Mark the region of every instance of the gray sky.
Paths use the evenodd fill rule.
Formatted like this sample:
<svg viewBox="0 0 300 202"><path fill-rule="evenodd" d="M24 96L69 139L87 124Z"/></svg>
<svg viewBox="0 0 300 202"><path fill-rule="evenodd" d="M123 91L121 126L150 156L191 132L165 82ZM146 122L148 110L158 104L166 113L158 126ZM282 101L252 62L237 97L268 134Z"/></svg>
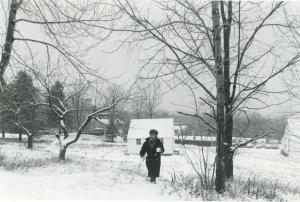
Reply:
<svg viewBox="0 0 300 202"><path fill-rule="evenodd" d="M120 49L120 50L111 54L104 53L103 50L111 50L111 47L115 47L119 43L115 41L119 39L117 37L112 37L103 44L96 49L91 52L87 58L91 66L98 69L105 74L105 78L114 78L113 81L121 85L128 86L132 83L138 71L143 64L142 62L138 61L138 55L143 53L138 50L131 50L125 47ZM193 102L190 92L184 87L179 86L179 87L163 95L163 101L160 107L162 109L168 110L173 112L178 111L182 111L189 110L185 106L191 105ZM264 114L269 114L275 112L276 115L281 111L299 110L300 112L300 107L296 107L297 101L293 101L285 104L279 107L274 107L264 110L259 111ZM32 26L28 26L28 24L22 24L18 28L24 35L33 38L38 38L42 37L39 33L38 28ZM282 83L281 79L276 79L270 83L269 86L275 89L282 88ZM300 2L292 2L289 12L295 14L300 6ZM269 98L268 97L268 101L277 101L283 98L279 96L273 96ZM261 35L265 37L266 40L272 37L268 35L268 32L266 32ZM168 89L165 85L163 88L164 92L168 91ZM36 49L37 55L40 48L37 47ZM3 12L0 16L3 22L3 16ZM1 33L1 43L3 40L3 36ZM1 27L3 31L3 24L2 22Z"/></svg>
<svg viewBox="0 0 300 202"><path fill-rule="evenodd" d="M117 75L123 75L115 80L115 81L119 83L126 83L131 81L136 74L139 69L143 64L137 60L137 54L144 54L136 51L138 50L128 50L124 48L119 51L115 53L111 54L99 53L100 57L98 57L99 64L102 64L102 68L105 69L106 75L110 77L113 77ZM179 111L190 110L186 106L193 104L193 99L190 93L186 87L181 86L163 95L164 101L160 107L174 112ZM283 113L284 114L291 111L300 111L300 106L297 106L297 100L293 100L282 105L259 110L260 113L273 116L273 115L277 116ZM283 79L285 78L285 74L279 77L274 79L268 84L268 88L274 90L284 89ZM300 8L300 2L291 2L287 8L289 15L294 15L298 13L298 8ZM272 41L273 36L270 34L274 33L267 30L263 30L265 31L259 35L260 40L265 42ZM270 103L276 103L280 100L284 100L287 98L285 96L277 95L267 96L266 101ZM109 41L103 46L104 49L108 49L115 44L115 39L113 38ZM164 91L168 91L168 89L165 85Z"/></svg>

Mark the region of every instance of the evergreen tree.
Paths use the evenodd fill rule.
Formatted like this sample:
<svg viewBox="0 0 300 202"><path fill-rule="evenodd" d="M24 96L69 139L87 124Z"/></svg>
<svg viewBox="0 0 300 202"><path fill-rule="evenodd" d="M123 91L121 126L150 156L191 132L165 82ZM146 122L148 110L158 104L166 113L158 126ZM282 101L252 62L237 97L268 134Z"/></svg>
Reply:
<svg viewBox="0 0 300 202"><path fill-rule="evenodd" d="M27 73L24 71L19 71L15 79L12 83L12 104L16 106L17 107L21 106L19 105L27 106L31 103L35 103L36 101L36 97L38 90L34 86L32 77ZM35 127L34 123L36 106L31 106L33 107L22 107L20 112L19 115L19 119L25 127L33 131Z"/></svg>
<svg viewBox="0 0 300 202"><path fill-rule="evenodd" d="M11 131L15 128L14 124L15 120L14 114L6 109L6 106L8 106L11 104L12 98L12 85L10 84L3 86L3 90L0 91L1 112L0 115L0 128L4 131Z"/></svg>
<svg viewBox="0 0 300 202"><path fill-rule="evenodd" d="M37 127L36 121L38 117L36 113L37 106L31 104L36 102L38 89L34 87L32 78L29 74L24 71L19 71L13 81L4 87L3 91L1 93L1 105L3 109L1 116L1 125L6 131L15 132L19 132L19 140L22 141L22 132L21 127L16 124L17 122L22 124L26 129L30 131L33 136ZM30 142L30 146L32 149L32 138Z"/></svg>
<svg viewBox="0 0 300 202"><path fill-rule="evenodd" d="M34 87L32 78L29 74L24 71L19 71L13 81L5 87L2 93L2 104L5 106L9 106L15 109L23 105L27 105L35 102L35 98L38 91L37 88ZM23 124L27 128L32 129L34 121L32 120L33 116L33 111L36 110L31 107L22 107L19 113L19 119ZM2 113L2 119L4 123L8 128L14 132L18 131L18 127L14 125L16 119L15 115L8 111Z"/></svg>
<svg viewBox="0 0 300 202"><path fill-rule="evenodd" d="M64 101L65 97L64 92L64 88L63 84L59 81L56 81L54 85L52 86L51 86L50 90L51 98L50 98L52 103L58 106L60 106L59 104L59 100ZM58 120L53 111L49 109L47 115L47 122L48 127L52 128L56 128L58 125Z"/></svg>

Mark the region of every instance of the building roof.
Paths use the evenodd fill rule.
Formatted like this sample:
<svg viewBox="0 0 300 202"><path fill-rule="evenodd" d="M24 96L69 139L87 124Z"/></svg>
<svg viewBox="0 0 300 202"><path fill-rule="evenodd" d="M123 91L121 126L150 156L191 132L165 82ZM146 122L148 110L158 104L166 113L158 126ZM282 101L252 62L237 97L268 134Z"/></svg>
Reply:
<svg viewBox="0 0 300 202"><path fill-rule="evenodd" d="M109 119L105 119L95 118L98 122L100 122L105 125L109 125ZM116 117L115 122L118 124L122 124L120 125L125 124L125 122L117 118Z"/></svg>
<svg viewBox="0 0 300 202"><path fill-rule="evenodd" d="M158 132L158 136L159 138L166 137L170 137L174 138L174 129L173 118L163 118L159 119L133 119L131 120L127 138L141 138L141 139L149 137L149 131L152 129L156 129Z"/></svg>

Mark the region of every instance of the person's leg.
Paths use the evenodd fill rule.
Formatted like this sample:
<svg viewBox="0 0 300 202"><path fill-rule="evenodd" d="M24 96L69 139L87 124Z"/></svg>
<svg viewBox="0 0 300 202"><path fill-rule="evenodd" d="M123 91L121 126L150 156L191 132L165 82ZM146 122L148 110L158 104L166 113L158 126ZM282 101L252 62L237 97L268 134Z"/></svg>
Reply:
<svg viewBox="0 0 300 202"><path fill-rule="evenodd" d="M150 182L154 182L155 170L155 162L153 158L150 162L149 160L149 170Z"/></svg>
<svg viewBox="0 0 300 202"><path fill-rule="evenodd" d="M148 177L150 178L150 182L151 182L151 178L152 179L150 170L148 168Z"/></svg>
<svg viewBox="0 0 300 202"><path fill-rule="evenodd" d="M148 160L146 158L146 165L148 172L148 177L150 178L150 182L151 182L152 178L151 168ZM148 180L148 179L147 178L147 180Z"/></svg>
<svg viewBox="0 0 300 202"><path fill-rule="evenodd" d="M153 173L153 182L156 183L156 178L159 177L160 169L160 160L159 160L155 162L155 167L154 165L155 169Z"/></svg>

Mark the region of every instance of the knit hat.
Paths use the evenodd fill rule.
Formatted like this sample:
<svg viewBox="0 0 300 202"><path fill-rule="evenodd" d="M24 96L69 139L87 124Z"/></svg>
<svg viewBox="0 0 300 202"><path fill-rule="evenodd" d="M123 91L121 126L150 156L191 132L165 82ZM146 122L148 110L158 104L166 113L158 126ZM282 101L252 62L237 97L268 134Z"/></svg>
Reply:
<svg viewBox="0 0 300 202"><path fill-rule="evenodd" d="M149 132L150 136L151 134L155 134L157 136L158 135L158 131L155 129L151 129Z"/></svg>

